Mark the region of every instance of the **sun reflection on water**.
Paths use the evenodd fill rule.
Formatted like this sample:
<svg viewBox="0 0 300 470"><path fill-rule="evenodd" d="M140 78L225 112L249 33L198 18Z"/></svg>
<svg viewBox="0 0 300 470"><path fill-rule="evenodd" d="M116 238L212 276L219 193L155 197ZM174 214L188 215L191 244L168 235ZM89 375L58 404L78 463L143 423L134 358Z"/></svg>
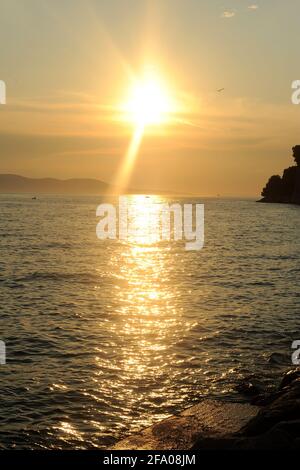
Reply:
<svg viewBox="0 0 300 470"><path fill-rule="evenodd" d="M140 251L143 245L148 246L158 242L160 238L159 226L160 224L160 210L161 198L154 196L137 195L133 196L128 196L127 200L128 202L130 218L129 223L131 230L129 230L129 243L135 244L137 249L136 251Z"/></svg>
<svg viewBox="0 0 300 470"><path fill-rule="evenodd" d="M115 359L118 370L122 377L123 387L119 392L126 398L126 403L134 408L139 403L158 400L161 394L161 381L165 382L167 387L171 380L169 369L172 360L168 355L168 349L183 331L181 312L177 307L175 300L178 295L177 289L171 282L171 272L174 267L170 260L170 246L160 243L154 225L156 224L161 198L155 197L138 196L128 196L128 203L130 207L135 229L133 234L129 234L129 241L120 243L118 252L111 257L110 264L111 275L118 279L119 285L115 290L117 308L114 313L114 318L110 325L112 335L116 335L116 344L122 344L117 353ZM145 425L151 421L145 421ZM124 388L124 378L126 383Z"/></svg>

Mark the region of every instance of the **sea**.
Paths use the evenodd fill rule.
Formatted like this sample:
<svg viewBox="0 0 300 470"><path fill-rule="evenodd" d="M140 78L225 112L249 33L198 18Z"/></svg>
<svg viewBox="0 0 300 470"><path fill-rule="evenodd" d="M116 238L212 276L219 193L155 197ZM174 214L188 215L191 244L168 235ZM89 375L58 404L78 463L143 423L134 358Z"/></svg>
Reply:
<svg viewBox="0 0 300 470"><path fill-rule="evenodd" d="M292 343L300 338L300 206L257 203L252 199L188 198L135 195L128 197L128 203L135 211L140 233L125 240L99 239L96 234L98 205L107 202L99 196L70 196L1 194L0 200L0 339L6 347L6 363L0 364L0 449L109 449L117 440L182 410L206 398L236 401L246 400L237 391L237 385L247 379L257 380L267 390L276 386L282 372L292 366ZM187 203L204 204L205 220L205 241L202 250L186 250L184 240L161 240L153 238L146 229L146 216L150 203L178 204L182 206ZM119 200L111 198L110 203L117 205Z"/></svg>

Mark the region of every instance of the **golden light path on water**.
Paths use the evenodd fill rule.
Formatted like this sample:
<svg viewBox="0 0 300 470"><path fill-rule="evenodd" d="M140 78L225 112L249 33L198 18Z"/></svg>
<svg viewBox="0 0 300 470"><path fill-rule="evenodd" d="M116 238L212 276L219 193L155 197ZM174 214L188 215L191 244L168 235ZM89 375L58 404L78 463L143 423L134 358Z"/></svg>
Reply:
<svg viewBox="0 0 300 470"><path fill-rule="evenodd" d="M109 323L110 333L118 349L113 360L105 365L113 369L119 378L114 378L114 385L101 383L101 389L107 388L106 394L117 393L126 404L126 413L131 409L133 414L130 425L134 427L135 420L141 426L141 420L139 415L149 402L157 403L158 415L161 396L161 383L165 382L165 389L172 385L170 370L172 359L170 355L172 344L180 338L189 327L189 322L182 323L182 312L178 305L179 292L171 280L174 263L170 262L172 258L169 244L158 243L159 235L156 224L159 209L159 205L162 201L159 197L136 195L127 198L132 216L131 225L134 229L134 233L129 233L129 240L120 244L118 252L111 257L108 268L115 279L113 290L116 303L113 321ZM153 418L148 414L143 424L148 426ZM99 358L99 365L103 370L103 349ZM179 360L174 357L174 362Z"/></svg>
<svg viewBox="0 0 300 470"><path fill-rule="evenodd" d="M178 347L195 323L187 318L183 309L182 298L182 287L176 280L179 272L185 270L180 253L184 247L161 241L158 226L158 218L161 214L161 203L167 203L166 199L158 196L132 195L126 196L128 208L130 229L127 241L108 241L105 250L105 262L101 258L97 271L99 277L98 284L94 286L95 296L108 313L104 317L100 310L96 313L94 326L89 333L97 345L91 352L94 356L95 367L90 367L85 371L90 377L84 385L83 401L87 403L84 417L85 427L94 429L92 442L96 445L99 439L103 440L112 430L115 438L121 437L125 434L138 430L170 415L182 401L182 395L188 393L189 385L182 385L179 395L175 390L176 377L185 375L182 368L186 361L185 356ZM76 440L79 448L85 444L85 433L79 429L79 425L66 419L53 428L66 444Z"/></svg>

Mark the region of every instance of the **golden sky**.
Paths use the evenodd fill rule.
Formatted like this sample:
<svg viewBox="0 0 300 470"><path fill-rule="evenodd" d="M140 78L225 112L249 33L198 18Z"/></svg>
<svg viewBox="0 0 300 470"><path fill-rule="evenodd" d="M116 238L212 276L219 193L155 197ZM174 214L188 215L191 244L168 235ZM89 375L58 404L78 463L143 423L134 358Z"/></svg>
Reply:
<svg viewBox="0 0 300 470"><path fill-rule="evenodd" d="M193 0L0 0L0 78L7 83L7 104L0 107L0 172L35 177L51 176L60 178L93 177L112 183L119 174L139 123L126 115L126 106L132 87L136 92L148 70L154 73L161 85L158 98L150 100L148 91L142 92L147 112L156 113L156 100L166 113L158 122L144 125L128 177L131 187L168 190L206 195L257 196L268 177L291 164L291 147L299 142L300 107L291 104L291 82L299 78L297 62L298 20L300 16L300 3L296 1L266 0L253 3L245 0L211 1Z"/></svg>

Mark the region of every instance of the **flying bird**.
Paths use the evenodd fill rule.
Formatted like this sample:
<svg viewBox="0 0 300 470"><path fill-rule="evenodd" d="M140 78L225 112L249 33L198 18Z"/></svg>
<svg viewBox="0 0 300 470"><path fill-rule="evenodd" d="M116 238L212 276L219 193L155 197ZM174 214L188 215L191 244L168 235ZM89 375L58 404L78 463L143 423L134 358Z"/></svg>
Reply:
<svg viewBox="0 0 300 470"><path fill-rule="evenodd" d="M216 91L219 93L225 90L225 88L221 88Z"/></svg>

